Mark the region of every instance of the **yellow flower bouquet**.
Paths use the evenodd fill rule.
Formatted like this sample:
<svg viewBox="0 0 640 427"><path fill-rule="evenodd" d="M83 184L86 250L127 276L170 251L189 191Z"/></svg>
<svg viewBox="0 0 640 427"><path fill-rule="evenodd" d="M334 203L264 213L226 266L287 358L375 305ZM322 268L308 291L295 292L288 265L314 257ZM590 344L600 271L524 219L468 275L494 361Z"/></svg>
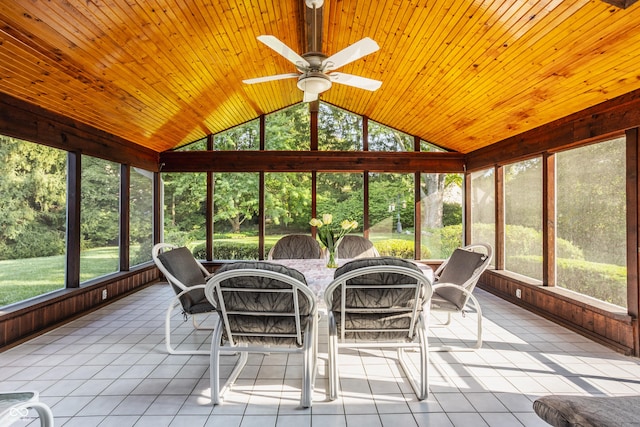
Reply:
<svg viewBox="0 0 640 427"><path fill-rule="evenodd" d="M317 235L319 240L327 249L329 256L327 267L332 268L337 268L336 257L336 249L343 236L358 227L358 221L343 220L337 228L333 223L333 216L330 214L323 214L322 219L312 218L309 223L312 226L317 228Z"/></svg>

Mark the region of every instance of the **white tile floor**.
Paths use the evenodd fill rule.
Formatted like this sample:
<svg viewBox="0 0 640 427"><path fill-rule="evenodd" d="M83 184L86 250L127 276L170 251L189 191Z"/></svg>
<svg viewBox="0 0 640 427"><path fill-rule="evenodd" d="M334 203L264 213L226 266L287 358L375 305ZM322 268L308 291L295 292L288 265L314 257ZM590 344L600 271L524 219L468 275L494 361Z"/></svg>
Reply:
<svg viewBox="0 0 640 427"><path fill-rule="evenodd" d="M163 341L163 325L166 306L172 293L167 284L157 284L23 344L0 354L0 390L37 390L42 400L51 406L58 426L118 426L189 426L243 427L358 426L544 426L532 410L532 402L538 396L550 393L605 395L620 395L640 393L640 361L619 354L480 290L476 290L485 315L485 345L476 352L431 353L429 399L418 402L393 358L379 357L379 352L346 353L340 357L342 396L334 402L326 401L326 327L321 330L320 358L313 408L299 409L300 357L274 354L252 356L234 389L227 394L223 405L212 407L210 403L208 357L166 355ZM450 329L432 328L430 345L453 342L452 330L460 337L470 339L475 325L475 313L458 319ZM184 345L208 347L208 332L194 332L190 322L183 323L176 316L174 337ZM39 425L32 412L16 425ZM227 355L223 360L230 367L236 357Z"/></svg>

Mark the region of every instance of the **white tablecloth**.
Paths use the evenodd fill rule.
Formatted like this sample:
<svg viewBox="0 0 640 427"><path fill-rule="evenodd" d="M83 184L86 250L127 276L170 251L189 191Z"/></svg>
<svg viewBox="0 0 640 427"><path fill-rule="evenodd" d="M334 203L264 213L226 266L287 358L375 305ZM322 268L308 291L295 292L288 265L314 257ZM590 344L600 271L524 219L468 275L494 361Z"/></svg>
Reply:
<svg viewBox="0 0 640 427"><path fill-rule="evenodd" d="M281 259L277 260L270 260L269 262L277 263L300 271L305 277L308 286L318 296L318 300L322 298L325 290L333 280L336 269L326 267L327 260L323 259ZM429 266L416 262L416 264L425 274L431 281L433 278L433 271ZM341 266L351 260L349 259L338 259L338 265Z"/></svg>

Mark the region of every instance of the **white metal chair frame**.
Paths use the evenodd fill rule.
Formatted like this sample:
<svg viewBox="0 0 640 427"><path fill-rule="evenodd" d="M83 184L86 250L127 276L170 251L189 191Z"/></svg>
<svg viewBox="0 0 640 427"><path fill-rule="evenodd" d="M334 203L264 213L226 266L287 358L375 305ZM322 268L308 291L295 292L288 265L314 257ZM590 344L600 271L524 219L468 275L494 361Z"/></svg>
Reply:
<svg viewBox="0 0 640 427"><path fill-rule="evenodd" d="M462 249L475 252L479 248L486 257L483 262L465 282L461 284L448 283L444 282L441 283L437 281L443 271L446 267L449 260L442 263L434 273L434 281L433 288L434 292L442 288L453 288L458 290L465 295L465 300L460 309L453 309L449 310L431 307L432 312L447 312L447 321L443 323L432 325L432 327L443 327L451 324L453 314L459 313L465 318L467 312L466 308L470 299L476 312L477 320L477 338L475 344L470 347L452 346L432 347L430 351L455 351L476 350L482 347L482 310L477 298L473 295L473 291L480 277L490 264L493 251L490 245L482 243L466 245Z"/></svg>
<svg viewBox="0 0 640 427"><path fill-rule="evenodd" d="M23 419L28 415L29 409L33 409L38 413L41 427L54 427L54 418L51 410L49 406L39 401L39 394L33 390L32 391L0 392L0 426L7 426L16 421Z"/></svg>
<svg viewBox="0 0 640 427"><path fill-rule="evenodd" d="M427 333L430 306L429 302L432 294L432 289L430 281L423 273L406 267L391 265L379 265L359 268L348 272L338 277L329 285L324 294L325 301L328 312L328 325L329 331L328 350L329 400L337 399L339 381L337 361L339 348L396 348L398 361L419 400L425 400L428 396L428 366L429 358ZM376 311L374 307L363 309L346 309L346 294L349 289L399 289L403 288L415 288L414 302L421 298L423 303L421 307L415 304L406 311L411 313L412 318L409 329L383 329L345 330L346 317L345 313L365 312L370 313ZM412 342L345 342L345 332L388 332L390 331L406 331L408 339L414 337ZM416 283L387 285L374 284L370 285L354 285L346 284L349 280L359 276L377 273L396 273L416 279ZM403 352L408 348L420 350L420 382L414 379ZM339 338L335 316L331 308L333 304L333 293L337 288L341 288L341 333ZM378 309L378 313L387 313L390 309ZM392 312L397 312L398 308L394 308Z"/></svg>
<svg viewBox="0 0 640 427"><path fill-rule="evenodd" d="M263 269L236 269L217 273L208 280L205 289L206 298L215 305L218 300L219 318L211 343L210 366L211 398L214 405L222 404L224 394L234 384L247 361L249 353L282 353L301 354L303 358L303 373L300 405L304 408L311 407L317 365L318 319L316 296L304 283L288 275ZM299 346L255 345L238 344L234 340L234 335L239 335L230 329L228 315L246 315L266 317L273 316L290 316L294 318L296 327L296 334L262 333L247 333L244 335L260 338L276 337L295 338ZM227 311L224 300L224 292L281 293L293 296L294 313L249 311ZM220 284L226 280L247 276L254 276L278 280L291 286L286 288L226 287ZM240 356L225 384L220 388L220 355L236 354L238 352ZM303 295L309 303L310 313L306 328L302 329L299 294ZM223 330L226 332L227 342L222 344Z"/></svg>
<svg viewBox="0 0 640 427"><path fill-rule="evenodd" d="M178 280L175 276L170 273L158 258L158 255L167 249L172 250L179 247L175 245L166 243L158 243L153 247L152 254L153 261L168 281L182 290L180 293L175 295L171 300L167 309L165 319L165 345L166 349L169 354L191 355L209 355L209 350L178 350L171 345L171 319L174 311L177 307L181 307L181 303L180 298L184 295L197 289L205 289L205 284L188 287ZM198 330L213 330L214 328L201 326L201 323L196 322L196 314L190 316L191 317L194 328ZM197 263L204 276L204 280L212 274L199 262ZM189 316L185 312L185 317Z"/></svg>

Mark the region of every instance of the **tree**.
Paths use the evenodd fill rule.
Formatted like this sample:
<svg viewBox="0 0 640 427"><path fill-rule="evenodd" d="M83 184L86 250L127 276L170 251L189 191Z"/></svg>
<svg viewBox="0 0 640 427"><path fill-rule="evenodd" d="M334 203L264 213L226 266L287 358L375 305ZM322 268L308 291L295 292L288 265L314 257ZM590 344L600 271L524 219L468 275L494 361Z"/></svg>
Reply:
<svg viewBox="0 0 640 427"><path fill-rule="evenodd" d="M0 259L15 259L64 254L65 248L66 208L66 152L4 136L0 137L0 188Z"/></svg>

